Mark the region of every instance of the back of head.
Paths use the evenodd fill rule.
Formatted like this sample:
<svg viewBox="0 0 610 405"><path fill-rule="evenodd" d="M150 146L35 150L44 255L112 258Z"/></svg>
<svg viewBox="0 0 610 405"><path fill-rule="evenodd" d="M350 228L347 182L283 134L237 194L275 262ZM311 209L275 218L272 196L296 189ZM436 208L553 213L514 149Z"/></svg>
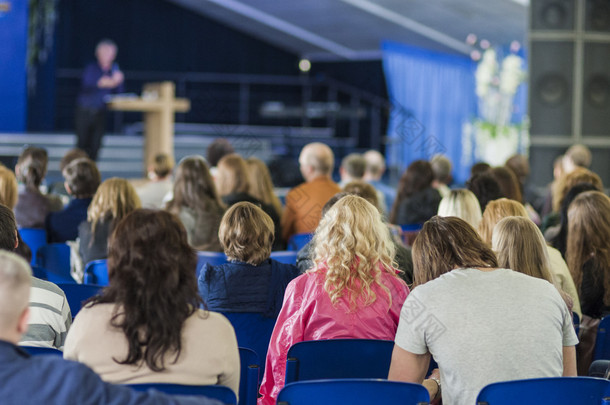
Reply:
<svg viewBox="0 0 610 405"><path fill-rule="evenodd" d="M311 168L315 175L320 175L331 176L334 166L334 155L331 149L326 144L315 142L306 145L302 150L299 159L299 163L303 166L307 166Z"/></svg>
<svg viewBox="0 0 610 405"><path fill-rule="evenodd" d="M553 189L553 209L555 212L559 212L564 199L569 190L578 183L589 183L594 185L599 191L603 191L603 184L601 178L595 173L585 168L577 167L571 172L563 174L559 180L556 188Z"/></svg>
<svg viewBox="0 0 610 405"><path fill-rule="evenodd" d="M567 163L569 167L565 167L566 171L571 171L576 167L589 168L591 164L592 159L592 155L590 150L587 146L580 144L575 144L566 151L564 160L564 164Z"/></svg>
<svg viewBox="0 0 610 405"><path fill-rule="evenodd" d="M363 198L376 207L379 207L378 196L375 188L370 184L363 181L353 181L343 186L343 192L353 195L359 196Z"/></svg>
<svg viewBox="0 0 610 405"><path fill-rule="evenodd" d="M502 219L509 216L528 217L527 211L523 205L517 201L504 198L500 198L489 203L483 214L481 222L478 229L479 234L484 242L488 244L491 244L493 230L497 223Z"/></svg>
<svg viewBox="0 0 610 405"><path fill-rule="evenodd" d="M446 184L451 184L451 177L452 165L450 160L445 156L441 154L435 154L430 161L434 174L434 178L441 183Z"/></svg>
<svg viewBox="0 0 610 405"><path fill-rule="evenodd" d="M235 152L233 147L227 139L221 138L217 138L209 145L207 149L207 153L206 157L210 167L216 167L219 161L226 155L231 154Z"/></svg>
<svg viewBox="0 0 610 405"><path fill-rule="evenodd" d="M606 305L610 304L610 276L608 272L610 268L610 249L608 245L610 238L610 198L598 191L587 191L578 195L570 205L568 212L568 228L566 260L578 290L582 281L582 267L588 260L593 260L605 275L601 278L598 274L592 274L596 282L603 282L606 296L603 301Z"/></svg>
<svg viewBox="0 0 610 405"><path fill-rule="evenodd" d="M5 340L10 339L10 336L14 336L14 340L18 340L17 332L19 320L21 316L28 306L29 302L29 293L31 282L31 271L27 262L13 253L5 251L0 251L0 339ZM18 343L11 339L12 343Z"/></svg>
<svg viewBox="0 0 610 405"><path fill-rule="evenodd" d="M62 158L60 161L59 167L62 174L65 168L65 167L73 161L77 159L84 158L89 158L88 153L83 150L79 148L74 148L66 152L66 153Z"/></svg>
<svg viewBox="0 0 610 405"><path fill-rule="evenodd" d="M341 168L346 172L348 176L355 180L356 179L362 179L365 173L366 165L366 161L364 157L360 154L356 153L352 153L344 157L341 163Z"/></svg>
<svg viewBox="0 0 610 405"><path fill-rule="evenodd" d="M110 284L94 302L102 302L113 303L122 307L125 313L124 320L114 319L112 323L122 329L129 343L129 352L126 358L117 362L121 364L137 364L143 360L154 371L163 370L166 359L165 353L178 356L181 348L181 333L184 323L197 309L201 302L198 293L195 271L197 263L197 255L188 243L185 229L177 217L166 211L138 209L129 214L118 223L109 240L108 257L108 268Z"/></svg>
<svg viewBox="0 0 610 405"><path fill-rule="evenodd" d="M248 179L248 171L246 162L239 154L230 154L225 156L217 164L218 171L215 179L219 195L224 196L235 193L248 193L250 187Z"/></svg>
<svg viewBox="0 0 610 405"><path fill-rule="evenodd" d="M480 203L481 209L484 213L486 207L489 202L503 197L500 186L496 180L489 171L473 175L467 182L467 188L474 193Z"/></svg>
<svg viewBox="0 0 610 405"><path fill-rule="evenodd" d="M397 187L397 196L393 206L388 220L392 223L396 223L400 206L403 200L410 197L419 192L431 187L434 177L434 176L431 164L427 161L421 160L416 160L409 165L401 177L401 178Z"/></svg>
<svg viewBox="0 0 610 405"><path fill-rule="evenodd" d="M18 197L18 186L16 177L14 173L9 169L3 166L0 169L0 203L7 206L13 210L17 203Z"/></svg>
<svg viewBox="0 0 610 405"><path fill-rule="evenodd" d="M15 168L18 181L24 184L29 188L38 189L44 178L47 170L48 156L47 151L43 148L29 146L24 150L19 157Z"/></svg>
<svg viewBox="0 0 610 405"><path fill-rule="evenodd" d="M14 214L12 210L8 207L4 205L0 204L0 250L14 251L16 242L16 238L17 226Z"/></svg>
<svg viewBox="0 0 610 405"><path fill-rule="evenodd" d="M510 216L504 218L497 223L493 231L492 238L492 248L496 254L498 259L498 265L530 276L542 279L553 283L552 276L550 270L550 264L545 240L541 232L535 224L529 218Z"/></svg>
<svg viewBox="0 0 610 405"><path fill-rule="evenodd" d="M507 198L523 203L523 199L520 184L515 174L509 169L505 167L493 167L490 172L493 177L497 182L500 187L501 193L504 198Z"/></svg>
<svg viewBox="0 0 610 405"><path fill-rule="evenodd" d="M383 174L386 168L385 159L381 153L375 150L370 150L363 154L366 162L366 169L365 171L366 175L370 177L370 179L379 179Z"/></svg>
<svg viewBox="0 0 610 405"><path fill-rule="evenodd" d="M224 215L221 222L219 230L219 236L220 242L229 260L236 260L257 266L269 258L274 239L274 224L271 218L262 209L251 203L247 202L239 202L230 207Z"/></svg>
<svg viewBox="0 0 610 405"><path fill-rule="evenodd" d="M376 296L370 285L376 283L389 295L389 290L379 282L379 273L385 272L396 276L393 266L395 251L387 226L383 222L377 208L359 196L348 195L341 198L326 212L317 228L313 240L315 269L326 269L324 287L334 304L341 297L346 297L352 306L356 305L358 298L362 297L365 306L375 301Z"/></svg>
<svg viewBox="0 0 610 405"><path fill-rule="evenodd" d="M169 155L164 153L160 153L155 156L150 163L150 166L155 175L160 179L164 178L171 174L174 166L174 159Z"/></svg>
<svg viewBox="0 0 610 405"><path fill-rule="evenodd" d="M258 200L266 204L271 204L281 217L282 206L279 200L275 194L271 177L268 167L263 161L257 158L251 157L246 160L247 166L247 171L249 187L249 193Z"/></svg>
<svg viewBox="0 0 610 405"><path fill-rule="evenodd" d="M92 224L93 232L97 223L101 221L111 220L117 222L134 210L141 207L141 202L134 188L127 180L119 178L110 178L102 183L97 190L89 207L87 218Z"/></svg>
<svg viewBox="0 0 610 405"><path fill-rule="evenodd" d="M453 269L462 268L497 267L497 258L489 246L483 242L475 230L465 221L456 217L445 217L435 216L425 223L414 242L412 250L414 269L414 286L420 285L437 278Z"/></svg>
<svg viewBox="0 0 610 405"><path fill-rule="evenodd" d="M189 156L181 160L176 170L173 189L173 200L168 203L168 209L174 213L178 213L184 206L197 211L205 211L209 210L212 203L220 204L216 187L209 171L208 166L202 156Z"/></svg>
<svg viewBox="0 0 610 405"><path fill-rule="evenodd" d="M443 217L454 216L464 220L476 229L480 224L482 217L481 209L478 201L475 195L471 191L464 189L454 189L445 197L440 202L438 210L438 215Z"/></svg>
<svg viewBox="0 0 610 405"><path fill-rule="evenodd" d="M478 174L484 173L490 170L492 168L491 167L488 163L484 162L476 162L471 168L471 178Z"/></svg>
<svg viewBox="0 0 610 405"><path fill-rule="evenodd" d="M530 168L528 160L524 155L514 155L506 161L505 165L508 169L512 170L519 180L520 184L524 184L529 176L530 172Z"/></svg>
<svg viewBox="0 0 610 405"><path fill-rule="evenodd" d="M72 195L78 198L89 198L94 195L101 182L101 175L94 161L87 158L79 158L69 163L64 169L62 173Z"/></svg>

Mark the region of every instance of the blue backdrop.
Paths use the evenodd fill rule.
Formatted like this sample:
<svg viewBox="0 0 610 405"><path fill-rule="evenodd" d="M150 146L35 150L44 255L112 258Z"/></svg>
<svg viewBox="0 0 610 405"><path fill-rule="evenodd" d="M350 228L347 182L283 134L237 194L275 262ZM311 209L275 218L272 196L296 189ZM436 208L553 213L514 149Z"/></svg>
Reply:
<svg viewBox="0 0 610 405"><path fill-rule="evenodd" d="M383 65L389 96L393 106L388 126L388 144L386 152L389 165L397 166L402 170L413 161L419 159L428 159L436 153L443 153L450 158L454 166L453 174L455 183L464 183L469 176L470 159L464 159L462 151L462 126L476 115L476 101L474 75L476 65L469 57L440 53L392 42L384 42L382 46L383 54ZM469 164L464 164L462 160L468 160Z"/></svg>

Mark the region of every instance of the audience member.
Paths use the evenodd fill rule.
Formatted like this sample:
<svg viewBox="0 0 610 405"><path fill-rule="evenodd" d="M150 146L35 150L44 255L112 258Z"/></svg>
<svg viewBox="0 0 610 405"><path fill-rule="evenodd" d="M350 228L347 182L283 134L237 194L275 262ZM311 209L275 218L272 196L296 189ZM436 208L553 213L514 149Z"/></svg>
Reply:
<svg viewBox="0 0 610 405"><path fill-rule="evenodd" d="M388 231L392 238L395 250L395 259L396 266L401 272L399 274L409 286L413 281L413 266L410 248L404 246L400 237L400 228L396 233L392 225L385 223L388 227ZM322 218L331 207L341 198L347 195L355 195L363 198L375 206L378 206L377 195L371 184L358 181L349 183L344 187L344 191L333 196L324 206L322 210ZM313 255L313 242L309 241L297 254L297 266L301 274L305 273L308 270L314 268ZM394 237L395 234L399 236Z"/></svg>
<svg viewBox="0 0 610 405"><path fill-rule="evenodd" d="M62 349L67 331L71 325L72 319L71 312L64 292L53 283L32 277L29 297L30 305L27 332L21 336L21 344L29 346L48 347ZM7 207L0 204L0 250L18 253L19 248L26 245L22 244L13 212ZM28 262L31 258L31 251L29 257L24 257Z"/></svg>
<svg viewBox="0 0 610 405"><path fill-rule="evenodd" d="M504 218L510 216L523 217L528 218L527 212L523 205L513 200L503 198L497 200L491 201L483 214L482 220L478 229L479 234L484 242L491 246L493 231L497 223ZM556 249L548 245L546 246L550 264L550 269L555 285L561 290L567 293L573 301L573 306L572 310L581 316L581 309L579 297L574 281L567 265L560 252Z"/></svg>
<svg viewBox="0 0 610 405"><path fill-rule="evenodd" d="M62 173L65 180L65 186L68 193L72 198L68 205L63 210L56 212L52 212L46 217L45 226L49 243L62 243L76 239L78 235L78 225L87 219L87 211L90 203L101 181L101 177L95 162L86 158L75 159L65 167Z"/></svg>
<svg viewBox="0 0 610 405"><path fill-rule="evenodd" d="M239 154L230 154L224 156L218 163L215 181L218 192L224 204L229 207L238 202L250 202L262 208L273 221L275 229L275 234L281 235L281 218L272 204L268 204L261 201L253 196L250 191L251 187L249 182L248 167L246 162ZM286 247L280 238L274 243L273 250L282 250Z"/></svg>
<svg viewBox="0 0 610 405"><path fill-rule="evenodd" d="M341 180L339 184L341 188L350 182L358 180L362 180L364 176L366 167L366 161L363 155L356 153L351 153L343 158L339 170Z"/></svg>
<svg viewBox="0 0 610 405"><path fill-rule="evenodd" d="M0 394L3 404L84 404L97 405L118 404L133 405L137 404L148 405L166 404L171 405L221 405L218 401L200 397L171 397L155 391L139 392L126 387L105 383L91 370L84 365L64 360L57 356L30 356L16 346L22 335L28 328L28 317L31 311L28 306L31 272L27 263L19 257L9 252L0 252L0 334L0 378L3 382L0 389ZM28 390L27 386L36 387Z"/></svg>
<svg viewBox="0 0 610 405"><path fill-rule="evenodd" d="M535 187L527 182L530 174L530 165L527 157L523 155L517 154L512 156L506 161L505 166L515 174L519 183L521 193L525 202L526 203L531 205L538 214L542 211L544 202L543 198Z"/></svg>
<svg viewBox="0 0 610 405"><path fill-rule="evenodd" d="M514 172L507 167L495 167L490 170L491 174L497 182L500 187L502 197L517 201L523 204L526 209L531 220L538 225L540 225L541 221L540 217L531 205L527 204L524 200L520 184L518 179Z"/></svg>
<svg viewBox="0 0 610 405"><path fill-rule="evenodd" d="M284 386L286 354L291 345L301 341L322 339L347 338L391 339L395 334L400 308L409 291L407 286L397 275L393 266L394 247L377 208L358 196L345 196L336 203L321 220L313 239L315 268L290 282L286 290L284 302L273 332L266 361L265 373L260 390L259 404L274 404L280 389Z"/></svg>
<svg viewBox="0 0 610 405"><path fill-rule="evenodd" d="M199 156L190 156L183 159L177 167L174 184L172 200L167 203L167 210L179 217L186 230L189 243L197 249L207 251L222 251L218 237L218 231L224 211L224 207L219 197L214 183L205 160Z"/></svg>
<svg viewBox="0 0 610 405"><path fill-rule="evenodd" d="M563 168L565 173L569 174L577 168L589 168L591 164L592 158L592 154L588 147L582 144L575 144L570 147L566 152L563 158Z"/></svg>
<svg viewBox="0 0 610 405"><path fill-rule="evenodd" d="M482 218L482 214L479 202L476 197L471 191L464 189L456 189L450 190L449 194L442 199L438 208L438 215L443 217L452 216L458 217L464 220L475 229L478 228Z"/></svg>
<svg viewBox="0 0 610 405"><path fill-rule="evenodd" d="M217 266L205 265L199 277L199 291L208 309L220 312L254 312L270 318L276 318L281 308L286 287L291 280L299 275L298 269L295 265L284 264L269 258L274 237L274 227L271 218L257 206L248 202L238 202L227 210L220 225L219 238L229 263Z"/></svg>
<svg viewBox="0 0 610 405"><path fill-rule="evenodd" d="M548 282L507 269L499 269L495 254L479 237L471 226L459 218L437 216L425 223L413 246L415 287L403 305L388 379L421 384L429 364L431 352L440 366L443 404L473 405L480 390L485 386L494 382L528 378L570 376L576 375L575 345L578 341L572 323L572 317L556 288ZM440 386L433 383L426 385L432 398L437 397Z"/></svg>
<svg viewBox="0 0 610 405"><path fill-rule="evenodd" d="M48 157L46 149L35 147L26 147L19 157L15 168L16 176L19 183L18 201L14 209L16 219L19 227L30 228L44 228L45 219L49 212L58 211L64 207L59 197L51 195L44 195L40 189L47 170Z"/></svg>
<svg viewBox="0 0 610 405"><path fill-rule="evenodd" d="M452 180L452 165L450 160L445 156L441 154L435 154L430 161L434 175L434 179L432 185L432 187L436 189L442 197L446 197L450 191L449 185L451 184Z"/></svg>
<svg viewBox="0 0 610 405"><path fill-rule="evenodd" d="M478 162L474 164L473 164L471 168L471 178L475 176L476 175L481 174L487 172L491 169L491 167L488 163L484 162Z"/></svg>
<svg viewBox="0 0 610 405"><path fill-rule="evenodd" d="M217 138L208 146L206 155L207 159L207 163L209 166L212 177L215 177L218 163L224 156L235 153L234 149L230 142L226 139L222 138Z"/></svg>
<svg viewBox="0 0 610 405"><path fill-rule="evenodd" d="M423 160L417 160L410 164L402 176L398 186L396 199L389 218L389 222L393 224L401 225L422 223L436 215L441 198L441 196L437 190L432 187L434 176L431 164Z"/></svg>
<svg viewBox="0 0 610 405"><path fill-rule="evenodd" d="M334 166L334 156L332 151L327 145L320 143L310 143L302 149L299 159L300 169L305 182L289 191L286 197L285 209L282 218L282 237L286 242L293 234L313 233L320 220L322 207L332 196L340 191L340 187L332 181L331 177Z"/></svg>
<svg viewBox="0 0 610 405"><path fill-rule="evenodd" d="M81 158L89 158L88 154L83 150L79 148L74 148L67 151L62 158L59 163L59 170L62 174L64 170L73 160ZM49 187L49 193L60 197L64 205L69 202L70 197L65 188L65 183L64 181L52 183Z"/></svg>
<svg viewBox="0 0 610 405"><path fill-rule="evenodd" d="M385 184L381 180L386 168L385 159L380 152L373 150L369 150L363 155L366 161L366 170L363 179L373 185L378 191L378 198L383 209L382 213L389 214L396 198L396 189ZM379 193L384 197L379 199Z"/></svg>
<svg viewBox="0 0 610 405"><path fill-rule="evenodd" d="M543 218L550 214L553 210L553 197L557 192L557 188L559 185L559 181L564 174L563 161L564 155L559 155L561 156L556 157L553 164L553 180L547 187L545 194L544 204L541 212L540 213Z"/></svg>
<svg viewBox="0 0 610 405"><path fill-rule="evenodd" d="M117 223L128 214L141 206L139 198L134 188L127 180L118 178L111 178L101 183L88 208L87 221L82 222L78 227L79 247L79 252L83 265L95 260L106 259L108 255L108 239Z"/></svg>
<svg viewBox="0 0 610 405"><path fill-rule="evenodd" d="M550 262L546 243L539 229L529 218L524 217L508 216L499 221L494 228L492 236L492 249L496 253L499 267L510 269L534 277L545 280L554 284L550 269ZM558 287L559 292L566 304L570 313L573 309L573 301L571 297Z"/></svg>
<svg viewBox="0 0 610 405"><path fill-rule="evenodd" d="M16 206L18 199L18 186L15 174L14 175L13 171L3 166L0 166L0 204L5 205L12 209Z"/></svg>
<svg viewBox="0 0 610 405"><path fill-rule="evenodd" d="M264 204L273 207L278 218L281 218L282 212L282 206L280 201L274 192L274 186L267 165L259 159L254 157L251 157L246 160L248 171L247 173L250 186L250 194ZM281 239L280 234L276 235L276 239Z"/></svg>
<svg viewBox="0 0 610 405"><path fill-rule="evenodd" d="M144 208L163 209L165 196L172 192L173 186L171 175L174 167L174 161L172 157L164 153L155 155L149 164L148 169L148 177L149 181L136 189L137 193Z"/></svg>
<svg viewBox="0 0 610 405"><path fill-rule="evenodd" d="M479 173L472 176L467 182L467 189L474 193L478 200L483 213L489 201L495 200L503 197L500 186L490 172L491 168L485 172Z"/></svg>
<svg viewBox="0 0 610 405"><path fill-rule="evenodd" d="M81 310L75 319L66 339L64 358L83 362L98 373L103 380L115 383L171 383L189 385L225 385L238 394L240 371L240 360L234 331L228 320L219 314L198 309L203 303L198 293L196 276L197 255L188 243L186 232L177 217L165 211L139 209L134 211L117 224L109 243L108 269L111 283Z"/></svg>

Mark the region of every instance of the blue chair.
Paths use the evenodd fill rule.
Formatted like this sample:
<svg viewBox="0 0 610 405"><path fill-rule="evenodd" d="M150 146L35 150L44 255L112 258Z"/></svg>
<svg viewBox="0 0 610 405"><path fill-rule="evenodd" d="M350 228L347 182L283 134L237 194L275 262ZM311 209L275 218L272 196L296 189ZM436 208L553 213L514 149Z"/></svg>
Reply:
<svg viewBox="0 0 610 405"><path fill-rule="evenodd" d="M18 230L22 240L27 244L31 251L32 255L31 264L32 266L36 265L36 254L39 248L47 244L47 234L45 229L33 228L19 228Z"/></svg>
<svg viewBox="0 0 610 405"><path fill-rule="evenodd" d="M575 330L575 331L578 336L579 331L580 321L580 319L577 313L573 312L573 323Z"/></svg>
<svg viewBox="0 0 610 405"><path fill-rule="evenodd" d="M384 340L362 339L333 339L329 340L307 341L294 344L287 353L286 374L285 380L286 384L297 381L324 379L353 378L374 378L387 379L394 345L394 341Z"/></svg>
<svg viewBox="0 0 610 405"><path fill-rule="evenodd" d="M301 250L305 245L311 241L313 234L311 233L304 233L292 235L289 239L287 248L288 250L297 251Z"/></svg>
<svg viewBox="0 0 610 405"><path fill-rule="evenodd" d="M273 253L272 251L270 257L275 260L282 263L296 265L296 263L297 255L298 251L274 251Z"/></svg>
<svg viewBox="0 0 610 405"><path fill-rule="evenodd" d="M63 352L57 349L48 347L43 347L23 346L19 346L19 347L30 355L32 356L43 355L54 355L62 357L63 356Z"/></svg>
<svg viewBox="0 0 610 405"><path fill-rule="evenodd" d="M103 287L95 285L90 285L70 283L58 283L57 285L63 290L65 294L72 313L72 317L75 317L82 307L82 304L90 298L98 294Z"/></svg>
<svg viewBox="0 0 610 405"><path fill-rule="evenodd" d="M153 383L148 383L146 384L131 384L127 386L137 391L146 391L153 389L166 394L171 395L198 396L203 396L221 401L225 404L232 405L237 405L237 399L235 394L229 387L217 385L201 386L196 386L175 384Z"/></svg>
<svg viewBox="0 0 610 405"><path fill-rule="evenodd" d="M107 259L102 259L98 260L95 260L88 263L85 268L84 275L84 284L91 284L99 286L106 286L109 284L109 280L107 264Z"/></svg>
<svg viewBox="0 0 610 405"><path fill-rule="evenodd" d="M429 404L430 399L427 389L418 384L375 379L340 379L336 380L324 380L296 382L287 385L279 392L277 405L303 405L307 404L326 405L344 404L357 405L383 404L420 405Z"/></svg>
<svg viewBox="0 0 610 405"><path fill-rule="evenodd" d="M240 361L241 368L240 371L239 404L240 405L256 405L257 401L259 377L260 363L258 355L254 351L248 348L239 347Z"/></svg>
<svg viewBox="0 0 610 405"><path fill-rule="evenodd" d="M406 224L400 226L402 231L402 237L404 244L411 247L413 243L418 234L421 230L423 228L423 224Z"/></svg>
<svg viewBox="0 0 610 405"><path fill-rule="evenodd" d="M594 352L593 360L610 360L610 316L606 316L599 323Z"/></svg>
<svg viewBox="0 0 610 405"><path fill-rule="evenodd" d="M55 283L75 283L75 282L70 273L70 247L64 243L54 243L39 247L36 256L38 266L46 270L48 281Z"/></svg>
<svg viewBox="0 0 610 405"><path fill-rule="evenodd" d="M48 280L48 278L47 271L44 269L40 267L36 266L31 266L33 276L40 279L44 280Z"/></svg>
<svg viewBox="0 0 610 405"><path fill-rule="evenodd" d="M481 390L477 398L477 405L512 405L516 404L523 405L556 404L561 405L598 405L610 402L605 402L610 395L610 381L602 379L589 377L557 377L555 378L543 378L511 381L489 384Z"/></svg>
<svg viewBox="0 0 610 405"><path fill-rule="evenodd" d="M208 263L213 266L224 264L228 262L227 258L224 252L197 251L198 259L196 274L197 279L201 271L205 264Z"/></svg>

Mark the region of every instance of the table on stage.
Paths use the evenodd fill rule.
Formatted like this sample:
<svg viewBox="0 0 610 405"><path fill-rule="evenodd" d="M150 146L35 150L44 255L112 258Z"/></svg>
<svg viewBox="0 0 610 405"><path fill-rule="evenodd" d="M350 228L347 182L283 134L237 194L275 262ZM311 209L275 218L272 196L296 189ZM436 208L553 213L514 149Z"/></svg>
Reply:
<svg viewBox="0 0 610 405"><path fill-rule="evenodd" d="M173 157L174 153L174 117L176 112L186 112L190 110L190 100L182 98L175 98L175 84L171 82L162 82L158 83L149 83L144 85L142 97L125 97L117 96L107 103L109 110L124 111L135 111L144 113L145 132L144 163L144 173L146 173L148 164L154 156L160 153L165 153Z"/></svg>

